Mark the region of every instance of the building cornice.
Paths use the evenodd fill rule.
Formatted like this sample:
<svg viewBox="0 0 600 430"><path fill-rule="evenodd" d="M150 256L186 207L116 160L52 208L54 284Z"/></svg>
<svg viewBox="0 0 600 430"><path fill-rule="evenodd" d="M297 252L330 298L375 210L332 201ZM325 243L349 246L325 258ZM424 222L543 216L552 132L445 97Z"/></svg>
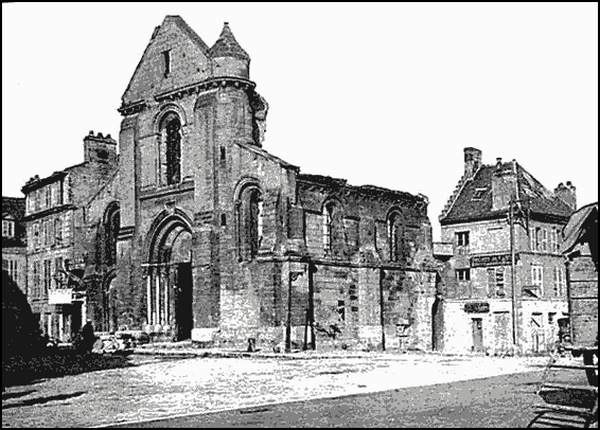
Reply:
<svg viewBox="0 0 600 430"><path fill-rule="evenodd" d="M196 94L215 88L231 86L243 89L247 91L255 88L256 84L252 81L243 78L233 77L221 77L217 78L212 78L176 89L160 93L153 97L158 102L177 100L189 95ZM143 99L129 104L124 104L117 110L124 116L135 114L141 112L147 107L147 103Z"/></svg>
<svg viewBox="0 0 600 430"><path fill-rule="evenodd" d="M66 177L68 173L65 171L58 171L47 177L39 179L34 179L27 182L20 190L25 194L31 191L39 188L46 185L53 183L62 178Z"/></svg>
<svg viewBox="0 0 600 430"><path fill-rule="evenodd" d="M23 218L23 221L28 222L50 215L69 210L74 210L78 208L73 204L62 204L64 205L57 206L38 212L27 215Z"/></svg>

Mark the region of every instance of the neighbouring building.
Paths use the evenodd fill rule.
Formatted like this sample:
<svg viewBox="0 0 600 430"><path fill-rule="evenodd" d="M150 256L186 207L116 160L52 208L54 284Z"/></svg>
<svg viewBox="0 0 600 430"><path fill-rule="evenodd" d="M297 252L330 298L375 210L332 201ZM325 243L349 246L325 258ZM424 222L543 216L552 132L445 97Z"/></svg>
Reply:
<svg viewBox="0 0 600 430"><path fill-rule="evenodd" d="M211 48L178 16L167 16L155 30L125 91L119 111L123 116L119 139L119 172L115 187L118 192L119 226L116 247L116 271L103 288L107 291L110 326L120 330L144 330L157 339L191 339L206 345L246 345L251 338L261 347L349 347L360 345L431 349L431 311L435 297L436 272L431 249L431 226L427 215L427 197L373 186L352 186L342 179L300 173L299 169L264 150L263 143L268 105L249 78L250 58L235 39L227 23ZM98 221L111 194L107 192L91 210ZM95 264L98 279L108 265Z"/></svg>
<svg viewBox="0 0 600 430"><path fill-rule="evenodd" d="M26 252L27 250L25 226L23 222L23 218L25 214L25 198L6 197L2 196L2 270L7 271L8 275L25 295L27 295L27 289L26 266L27 259Z"/></svg>
<svg viewBox="0 0 600 430"><path fill-rule="evenodd" d="M569 295L571 339L574 344L586 346L597 345L598 339L598 206L597 202L582 207L573 214L563 231L564 241L561 247L561 251L568 259L567 285Z"/></svg>
<svg viewBox="0 0 600 430"><path fill-rule="evenodd" d="M83 280L88 262L97 258L94 250L90 255L88 227L95 222L88 209L102 191L116 176L118 159L116 150L117 142L109 136L91 133L83 139L84 162L56 172L45 178L34 177L28 181L22 189L26 200L24 220L27 234L27 275L28 299L35 317L39 319L44 334L62 341L70 341L87 319L97 320L97 316L92 313L95 305L87 296L94 293L88 290Z"/></svg>
<svg viewBox="0 0 600 430"><path fill-rule="evenodd" d="M518 345L518 352L528 353L549 350L558 338L558 320L568 315L565 260L560 251L562 229L576 207L575 187L569 182L560 185L551 193L516 161L503 162L499 157L495 164L483 165L481 151L475 148L464 148L464 172L440 216L442 243L451 244L452 250L451 258L446 258L443 271L443 300L438 309L440 330L439 348L445 352L460 353L472 351L499 354L513 351L513 339ZM516 312L516 323L513 330L513 316Z"/></svg>

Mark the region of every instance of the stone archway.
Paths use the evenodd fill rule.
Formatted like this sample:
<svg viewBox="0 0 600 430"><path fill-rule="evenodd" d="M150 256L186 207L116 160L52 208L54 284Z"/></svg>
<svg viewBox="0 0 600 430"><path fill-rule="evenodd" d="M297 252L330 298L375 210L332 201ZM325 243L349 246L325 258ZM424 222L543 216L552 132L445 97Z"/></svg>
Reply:
<svg viewBox="0 0 600 430"><path fill-rule="evenodd" d="M188 223L182 218L176 215L172 215L160 222L151 237L146 268L146 276L147 320L152 332L164 335L175 340L190 339L193 326L193 313L192 309L193 297L193 285L191 259L192 234Z"/></svg>

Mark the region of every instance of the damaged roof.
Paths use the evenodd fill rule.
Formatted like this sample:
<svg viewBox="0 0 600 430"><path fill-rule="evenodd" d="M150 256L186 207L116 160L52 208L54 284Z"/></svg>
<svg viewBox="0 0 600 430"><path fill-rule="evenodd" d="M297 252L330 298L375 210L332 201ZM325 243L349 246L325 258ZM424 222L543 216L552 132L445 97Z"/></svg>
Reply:
<svg viewBox="0 0 600 430"><path fill-rule="evenodd" d="M506 162L499 165L482 165L471 180L467 180L452 206L445 216L440 220L440 224L448 224L486 219L492 219L506 214L508 209L492 210L492 181L493 173L498 169L512 169L512 162ZM566 221L572 213L571 208L563 201L546 188L519 164L515 162L517 179L518 195L523 201L522 206L529 210L530 215L542 215Z"/></svg>

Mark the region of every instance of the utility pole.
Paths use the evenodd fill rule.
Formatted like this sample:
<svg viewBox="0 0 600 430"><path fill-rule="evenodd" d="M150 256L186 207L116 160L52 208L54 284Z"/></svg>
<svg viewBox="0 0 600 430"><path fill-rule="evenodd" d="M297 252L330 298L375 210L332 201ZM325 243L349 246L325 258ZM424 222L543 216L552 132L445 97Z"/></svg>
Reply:
<svg viewBox="0 0 600 430"><path fill-rule="evenodd" d="M292 309L292 283L298 279L298 277L304 274L304 272L298 271L291 271L291 269L289 273L288 284L288 298L287 315L286 328L285 351L290 353L292 344L291 339L291 331Z"/></svg>
<svg viewBox="0 0 600 430"><path fill-rule="evenodd" d="M517 326L517 310L515 280L515 269L514 246L514 231L513 208L514 200L511 198L509 202L509 217L510 239L511 268L511 283L512 305L512 330L513 344L516 350L518 345Z"/></svg>
<svg viewBox="0 0 600 430"><path fill-rule="evenodd" d="M518 315L518 301L515 274L515 249L514 216L515 218L514 209L514 204L521 201L511 197L509 204L509 213L510 239L511 270L511 281L512 303L512 325L513 345L515 349L515 352L519 350Z"/></svg>
<svg viewBox="0 0 600 430"><path fill-rule="evenodd" d="M288 281L288 303L287 310L286 329L285 352L291 352L291 317L292 295L292 273L290 271Z"/></svg>

